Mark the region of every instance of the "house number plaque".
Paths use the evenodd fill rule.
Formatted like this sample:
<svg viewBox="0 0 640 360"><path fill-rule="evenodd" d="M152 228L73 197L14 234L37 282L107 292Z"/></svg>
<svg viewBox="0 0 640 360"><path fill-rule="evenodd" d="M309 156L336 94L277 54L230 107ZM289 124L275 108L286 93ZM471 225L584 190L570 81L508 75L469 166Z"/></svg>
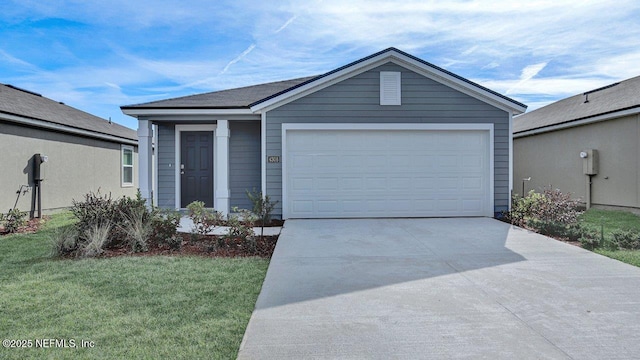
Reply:
<svg viewBox="0 0 640 360"><path fill-rule="evenodd" d="M280 156L268 156L268 163L280 163Z"/></svg>

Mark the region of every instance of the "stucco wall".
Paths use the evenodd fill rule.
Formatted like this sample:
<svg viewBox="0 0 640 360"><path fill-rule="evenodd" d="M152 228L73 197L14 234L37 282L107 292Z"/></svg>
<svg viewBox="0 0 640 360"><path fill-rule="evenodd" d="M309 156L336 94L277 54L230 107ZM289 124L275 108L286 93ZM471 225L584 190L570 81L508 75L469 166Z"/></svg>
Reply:
<svg viewBox="0 0 640 360"><path fill-rule="evenodd" d="M599 173L592 178L592 204L629 207L640 207L640 117L636 115L617 119L525 137L514 139L514 192L522 193L522 178L531 177L531 181L526 183L526 192L532 189L538 191L548 186L572 193L574 197L586 199L587 177L583 173L583 161L578 154L585 149L596 149L599 153Z"/></svg>
<svg viewBox="0 0 640 360"><path fill-rule="evenodd" d="M0 162L2 170L0 174L0 211L5 212L14 206L18 190L21 185L33 185L31 158L37 153L48 155L48 162L42 165L45 180L42 184L42 206L45 214L72 205L72 199L81 200L86 193L100 190L101 194L111 194L114 199L124 195L134 197L138 189L137 148L134 148L134 187L121 187L121 144L21 126L6 122L0 122ZM18 208L23 211L31 210L32 190L19 198Z"/></svg>

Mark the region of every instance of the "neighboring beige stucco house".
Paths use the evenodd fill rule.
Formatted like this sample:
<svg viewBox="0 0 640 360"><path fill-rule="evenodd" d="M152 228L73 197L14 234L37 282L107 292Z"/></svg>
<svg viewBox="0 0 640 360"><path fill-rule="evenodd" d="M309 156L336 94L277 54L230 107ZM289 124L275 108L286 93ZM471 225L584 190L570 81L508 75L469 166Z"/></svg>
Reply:
<svg viewBox="0 0 640 360"><path fill-rule="evenodd" d="M71 206L73 199L82 200L85 194L98 191L102 194L110 194L115 198L123 196L135 196L137 189L137 136L135 131L26 90L7 85L0 84L0 179L0 212L5 213L17 203L17 208L23 211L35 211L33 165L35 153L46 156L47 160L41 167L43 179L41 197L43 213L48 213Z"/></svg>
<svg viewBox="0 0 640 360"><path fill-rule="evenodd" d="M531 181L525 181L525 192L532 189L540 190L547 185L573 194L588 205L607 206L632 210L640 209L640 76L567 98L514 118L514 192L521 193L523 179L531 177ZM595 158L597 167L592 171L585 171L584 164ZM587 151L596 150L597 158ZM596 173L589 177L585 172Z"/></svg>

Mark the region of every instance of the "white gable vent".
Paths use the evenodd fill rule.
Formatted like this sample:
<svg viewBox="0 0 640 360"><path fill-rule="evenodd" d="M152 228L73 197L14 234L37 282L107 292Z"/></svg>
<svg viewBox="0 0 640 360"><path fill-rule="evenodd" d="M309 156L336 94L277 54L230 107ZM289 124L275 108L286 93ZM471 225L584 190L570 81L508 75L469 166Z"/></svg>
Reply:
<svg viewBox="0 0 640 360"><path fill-rule="evenodd" d="M401 105L401 72L390 72L380 71L380 105Z"/></svg>

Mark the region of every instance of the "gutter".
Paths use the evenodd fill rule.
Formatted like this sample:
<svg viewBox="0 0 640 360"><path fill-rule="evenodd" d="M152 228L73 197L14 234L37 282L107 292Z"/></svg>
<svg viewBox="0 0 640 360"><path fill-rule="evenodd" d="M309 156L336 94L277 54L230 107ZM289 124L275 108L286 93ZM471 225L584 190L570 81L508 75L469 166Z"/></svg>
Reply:
<svg viewBox="0 0 640 360"><path fill-rule="evenodd" d="M137 146L138 144L137 140L129 139L107 134L71 127L64 125L58 124L36 119L23 117L10 114L2 113L2 120L35 127L83 136L117 143Z"/></svg>

